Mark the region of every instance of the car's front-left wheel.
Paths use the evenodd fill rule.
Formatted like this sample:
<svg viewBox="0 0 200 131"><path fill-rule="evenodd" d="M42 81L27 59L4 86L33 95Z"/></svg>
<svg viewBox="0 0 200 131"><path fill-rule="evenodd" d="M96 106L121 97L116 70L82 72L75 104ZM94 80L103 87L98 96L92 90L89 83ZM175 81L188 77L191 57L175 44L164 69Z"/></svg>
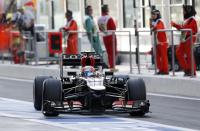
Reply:
<svg viewBox="0 0 200 131"><path fill-rule="evenodd" d="M53 108L56 107L59 103L59 106L62 102L62 85L61 81L56 79L51 78L46 80L45 80L43 88L43 95L42 99L43 97L42 104L42 111L45 116L57 116L60 114Z"/></svg>
<svg viewBox="0 0 200 131"><path fill-rule="evenodd" d="M39 111L40 109L41 111L42 103L42 98L43 84L46 79L51 78L51 76L39 76L35 77L33 84L33 100L34 108Z"/></svg>

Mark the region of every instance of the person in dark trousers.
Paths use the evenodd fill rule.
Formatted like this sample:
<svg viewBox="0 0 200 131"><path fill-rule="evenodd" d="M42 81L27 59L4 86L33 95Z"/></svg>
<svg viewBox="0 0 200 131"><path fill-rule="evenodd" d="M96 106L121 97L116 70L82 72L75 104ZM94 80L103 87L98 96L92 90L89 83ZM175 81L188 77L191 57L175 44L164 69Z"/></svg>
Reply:
<svg viewBox="0 0 200 131"><path fill-rule="evenodd" d="M191 29L192 31L192 43L191 41L190 32L182 32L181 37L181 41L179 45L176 50L176 55L179 63L185 74L183 75L186 76L191 76L192 74L192 72L191 65L192 67L191 60L191 47L196 41L198 30L198 26L197 22L195 18L196 12L193 6L189 5L183 5L183 8L184 20L183 24L178 24L172 21L171 24L174 27L178 29ZM193 75L196 75L196 65L194 62L194 73Z"/></svg>

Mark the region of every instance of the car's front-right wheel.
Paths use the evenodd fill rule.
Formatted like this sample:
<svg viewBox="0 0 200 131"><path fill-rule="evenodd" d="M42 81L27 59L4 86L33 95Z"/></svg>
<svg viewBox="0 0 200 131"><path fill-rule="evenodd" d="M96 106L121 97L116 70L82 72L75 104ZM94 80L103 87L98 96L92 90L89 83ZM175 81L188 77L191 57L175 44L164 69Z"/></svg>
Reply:
<svg viewBox="0 0 200 131"><path fill-rule="evenodd" d="M139 108L136 110L134 110L131 112L130 113L131 116L142 116L147 112L148 112L149 105L148 104L150 103L146 103L146 87L144 82L143 79L129 79L127 83L127 90L128 88L127 97L127 101L133 101L134 105L135 103L136 108Z"/></svg>

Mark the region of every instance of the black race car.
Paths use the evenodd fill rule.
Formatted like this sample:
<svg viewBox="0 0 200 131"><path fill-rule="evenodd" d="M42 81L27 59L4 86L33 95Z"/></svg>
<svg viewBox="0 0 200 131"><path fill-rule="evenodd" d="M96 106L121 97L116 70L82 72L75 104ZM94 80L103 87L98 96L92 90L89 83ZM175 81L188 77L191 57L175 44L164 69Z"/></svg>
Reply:
<svg viewBox="0 0 200 131"><path fill-rule="evenodd" d="M33 92L34 108L37 110L42 110L42 113L46 116L57 116L61 113L85 113L100 114L108 112L121 112L130 113L130 115L138 115L143 116L144 114L149 112L149 107L150 105L148 100L146 100L146 90L144 81L141 79L130 79L128 75L116 75L112 72L108 72L102 73L98 72L94 67L101 66L102 64L102 60L100 56L91 52L88 52L77 55L69 55L63 54L61 59L60 74L60 78L55 78L51 76L38 76L34 79ZM66 76L64 76L64 66L82 66L80 73L72 72L68 72Z"/></svg>

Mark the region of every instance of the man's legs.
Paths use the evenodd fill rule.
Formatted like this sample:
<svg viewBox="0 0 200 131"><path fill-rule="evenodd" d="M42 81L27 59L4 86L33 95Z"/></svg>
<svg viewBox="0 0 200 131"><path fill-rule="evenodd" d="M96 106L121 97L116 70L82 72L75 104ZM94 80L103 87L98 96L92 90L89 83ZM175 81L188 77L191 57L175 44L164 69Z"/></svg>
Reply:
<svg viewBox="0 0 200 131"><path fill-rule="evenodd" d="M166 74L170 73L168 71L168 62L167 49L167 43L163 43L165 44L161 45L161 53L160 51L161 59L161 72L165 74Z"/></svg>
<svg viewBox="0 0 200 131"><path fill-rule="evenodd" d="M116 60L114 62L114 57L116 57L117 53L116 48L117 50L116 37L114 42L113 40L113 37L111 36L105 36L107 37L103 37L104 42L106 50L108 55L108 59L110 67L110 68L114 68L114 63ZM113 57L113 43L115 46L114 51L115 55Z"/></svg>
<svg viewBox="0 0 200 131"><path fill-rule="evenodd" d="M161 45L159 44L157 45L156 46L156 61L157 67L159 71L159 74L162 70L162 66L161 59Z"/></svg>
<svg viewBox="0 0 200 131"><path fill-rule="evenodd" d="M181 68L182 68L185 72L187 67L186 63L185 56L184 57L185 53L185 49L184 44L186 43L179 43L181 44L177 47L176 52L176 56Z"/></svg>
<svg viewBox="0 0 200 131"><path fill-rule="evenodd" d="M191 64L192 60L191 55L191 45L190 41L186 41L188 42L185 44L185 52L187 57L186 60L186 71L188 74L192 74L192 68L191 70L192 66L192 62ZM194 75L196 75L196 67L195 60L192 61L194 61ZM194 57L192 58L194 59Z"/></svg>

